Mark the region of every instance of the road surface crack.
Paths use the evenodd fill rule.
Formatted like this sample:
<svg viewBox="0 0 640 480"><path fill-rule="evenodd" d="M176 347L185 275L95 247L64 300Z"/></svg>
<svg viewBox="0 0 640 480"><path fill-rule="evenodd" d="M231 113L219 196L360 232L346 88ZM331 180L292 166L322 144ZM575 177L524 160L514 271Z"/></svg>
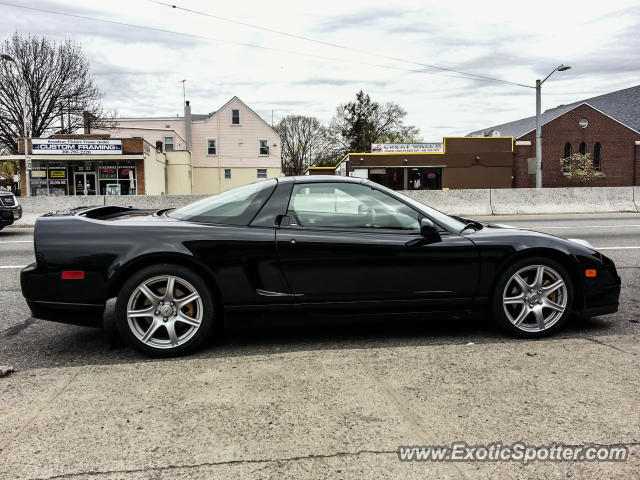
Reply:
<svg viewBox="0 0 640 480"><path fill-rule="evenodd" d="M133 469L103 470L93 470L78 472L68 473L46 477L33 477L29 480L52 480L82 477L95 475L129 474L154 471L155 472L180 469L189 469L212 466L238 465L247 464L264 464L305 460L312 459L324 459L340 457L356 457L362 455L397 455L397 449L392 450L360 450L352 452L338 452L327 454L312 454L288 457L269 459L255 459L233 460L214 462L206 462L195 464L181 464L153 467Z"/></svg>
<svg viewBox="0 0 640 480"><path fill-rule="evenodd" d="M589 337L585 338L589 341L590 341L599 345L606 346L621 352L632 355L637 356L637 353L631 352L620 348L597 339Z"/></svg>

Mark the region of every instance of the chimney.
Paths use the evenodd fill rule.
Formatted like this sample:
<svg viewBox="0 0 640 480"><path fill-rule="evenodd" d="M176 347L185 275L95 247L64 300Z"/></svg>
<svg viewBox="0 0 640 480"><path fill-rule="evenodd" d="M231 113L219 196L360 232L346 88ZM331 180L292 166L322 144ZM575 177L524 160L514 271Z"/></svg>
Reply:
<svg viewBox="0 0 640 480"><path fill-rule="evenodd" d="M186 148L188 151L192 151L192 122L190 102L185 100L184 111L185 126L186 138Z"/></svg>

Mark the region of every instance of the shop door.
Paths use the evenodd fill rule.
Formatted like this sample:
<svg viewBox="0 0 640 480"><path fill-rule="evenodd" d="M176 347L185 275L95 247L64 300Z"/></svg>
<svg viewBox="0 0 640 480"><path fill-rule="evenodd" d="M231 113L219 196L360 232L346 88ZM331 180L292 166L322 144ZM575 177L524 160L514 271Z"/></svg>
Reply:
<svg viewBox="0 0 640 480"><path fill-rule="evenodd" d="M75 191L75 195L96 195L96 178L95 173L75 173L74 180Z"/></svg>

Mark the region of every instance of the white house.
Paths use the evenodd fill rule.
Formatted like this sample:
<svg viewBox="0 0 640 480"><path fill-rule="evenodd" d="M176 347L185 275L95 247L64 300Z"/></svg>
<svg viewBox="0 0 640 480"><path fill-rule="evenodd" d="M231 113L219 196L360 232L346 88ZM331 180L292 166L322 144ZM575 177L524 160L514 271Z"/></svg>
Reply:
<svg viewBox="0 0 640 480"><path fill-rule="evenodd" d="M269 124L238 98L234 96L217 111L207 114L192 114L188 100L184 108L184 116L152 118L117 118L113 129L91 129L85 133L108 133L116 137L140 137L158 149L166 152L184 150L191 152L190 157L180 156L184 164L167 164L168 193L183 194L187 193L202 194L213 194L266 178L281 176L281 152L279 136Z"/></svg>

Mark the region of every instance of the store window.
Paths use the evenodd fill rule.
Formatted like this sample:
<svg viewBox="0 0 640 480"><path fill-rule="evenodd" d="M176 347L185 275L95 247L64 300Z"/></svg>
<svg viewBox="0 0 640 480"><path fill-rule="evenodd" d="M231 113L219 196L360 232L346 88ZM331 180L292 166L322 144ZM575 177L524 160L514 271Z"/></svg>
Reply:
<svg viewBox="0 0 640 480"><path fill-rule="evenodd" d="M173 151L174 149L174 138L171 136L167 136L169 137L164 137L164 140L165 152Z"/></svg>
<svg viewBox="0 0 640 480"><path fill-rule="evenodd" d="M431 167L419 168L415 167L413 168L409 168L407 172L408 182L408 190L438 190L442 188L442 168L436 167Z"/></svg>
<svg viewBox="0 0 640 480"><path fill-rule="evenodd" d="M394 190L404 190L404 168L371 168L369 171L369 179Z"/></svg>
<svg viewBox="0 0 640 480"><path fill-rule="evenodd" d="M259 142L259 155L262 156L268 156L269 154L269 150L268 139L260 139Z"/></svg>
<svg viewBox="0 0 640 480"><path fill-rule="evenodd" d="M215 156L217 153L216 139L207 139L207 155Z"/></svg>
<svg viewBox="0 0 640 480"><path fill-rule="evenodd" d="M267 169L257 169L257 178L267 178Z"/></svg>
<svg viewBox="0 0 640 480"><path fill-rule="evenodd" d="M240 125L240 110L238 109L232 109L231 112L231 124L234 125Z"/></svg>
<svg viewBox="0 0 640 480"><path fill-rule="evenodd" d="M115 161L98 162L99 195L137 195L137 172L134 162L124 161L117 162Z"/></svg>

